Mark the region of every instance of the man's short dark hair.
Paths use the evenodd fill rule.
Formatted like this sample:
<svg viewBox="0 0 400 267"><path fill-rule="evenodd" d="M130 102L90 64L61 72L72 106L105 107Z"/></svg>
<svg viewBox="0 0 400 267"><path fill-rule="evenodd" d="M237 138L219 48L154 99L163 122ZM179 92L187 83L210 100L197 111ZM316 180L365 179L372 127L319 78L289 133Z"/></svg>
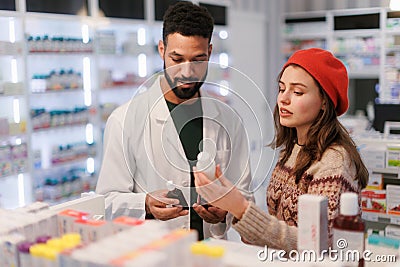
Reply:
<svg viewBox="0 0 400 267"><path fill-rule="evenodd" d="M199 6L188 1L180 1L175 4L170 6L165 13L163 19L163 40L164 44L167 44L167 36L170 34L178 33L184 36L201 36L208 39L210 43L212 34L213 31L214 21L211 15L205 7Z"/></svg>

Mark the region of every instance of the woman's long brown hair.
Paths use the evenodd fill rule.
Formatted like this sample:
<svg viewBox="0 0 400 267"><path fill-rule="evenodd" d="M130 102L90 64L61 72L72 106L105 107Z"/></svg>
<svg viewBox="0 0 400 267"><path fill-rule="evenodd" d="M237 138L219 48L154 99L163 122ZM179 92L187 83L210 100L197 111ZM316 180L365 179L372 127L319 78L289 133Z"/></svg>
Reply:
<svg viewBox="0 0 400 267"><path fill-rule="evenodd" d="M318 82L314 79L318 86L323 100L325 100L326 108L320 112L308 131L306 143L299 153L292 173L296 176L296 183L298 183L305 172L313 163L320 160L325 150L332 145L340 145L349 153L351 160L354 164L356 169L356 176L353 178L358 181L360 188L365 188L368 181L368 171L362 160L354 142L345 128L339 121L336 114L334 104ZM274 118L276 134L274 139L270 145L273 149L282 147L282 156L278 163L280 165L284 165L290 156L297 139L296 129L280 125L279 109L277 103L274 110ZM283 70L278 77L280 78L283 72Z"/></svg>

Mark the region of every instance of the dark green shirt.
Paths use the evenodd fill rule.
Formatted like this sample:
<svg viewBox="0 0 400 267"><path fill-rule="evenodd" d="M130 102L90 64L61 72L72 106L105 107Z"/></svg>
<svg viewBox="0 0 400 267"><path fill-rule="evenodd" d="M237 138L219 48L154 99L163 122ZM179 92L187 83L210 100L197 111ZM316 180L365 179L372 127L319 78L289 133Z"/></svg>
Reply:
<svg viewBox="0 0 400 267"><path fill-rule="evenodd" d="M194 176L191 168L196 165L198 153L203 149L200 147L203 136L203 115L200 98L192 104L181 104L179 105L166 101L172 118L178 133L187 159L190 165L191 173L191 197L189 205L190 211L190 228L198 230L200 240L204 239L203 230L203 219L193 210L192 206L197 200L197 194L194 183Z"/></svg>

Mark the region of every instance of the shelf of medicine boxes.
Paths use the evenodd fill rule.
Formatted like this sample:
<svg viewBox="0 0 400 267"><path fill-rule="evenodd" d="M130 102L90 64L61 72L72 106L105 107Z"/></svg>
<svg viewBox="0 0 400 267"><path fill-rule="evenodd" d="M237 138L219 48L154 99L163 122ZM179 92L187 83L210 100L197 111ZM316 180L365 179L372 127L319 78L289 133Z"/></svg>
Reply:
<svg viewBox="0 0 400 267"><path fill-rule="evenodd" d="M298 50L316 47L324 49L328 49L329 30L329 26L326 12L306 12L308 13L299 12L297 13L286 14L285 19L285 25L283 37L284 40L283 45L282 52L285 56L287 58L294 52Z"/></svg>
<svg viewBox="0 0 400 267"><path fill-rule="evenodd" d="M41 198L39 193L51 177L52 186L63 182L62 180L71 171L77 169L85 169L91 176L98 167L96 153L99 135L96 131L97 119L95 106L96 102L93 96L93 81L95 77L95 57L93 43L93 20L89 18L68 15L38 14L28 13L25 18L25 28L27 47L26 66L26 74L29 79L29 104L31 119L31 141L33 173L33 183L36 199ZM47 200L46 193L44 199Z"/></svg>
<svg viewBox="0 0 400 267"><path fill-rule="evenodd" d="M378 229L390 224L392 225L396 225L400 226L400 214L391 214L378 212L366 211L362 211L362 217L367 223L368 228L374 228L372 229L378 228ZM400 168L375 168L370 171L373 173L383 173L388 174L392 177L394 177L390 179L399 179L400 177ZM400 139L399 142L400 144Z"/></svg>
<svg viewBox="0 0 400 267"><path fill-rule="evenodd" d="M381 43L381 33L379 29L369 29L365 30L348 30L334 31L331 50L346 66L348 70L350 78L379 78L380 74Z"/></svg>
<svg viewBox="0 0 400 267"><path fill-rule="evenodd" d="M29 140L27 130L28 115L27 104L27 96L25 88L25 63L24 65L25 45L23 31L23 20L20 13L12 11L0 11L0 120L0 201L2 206L6 208L12 208L20 206L30 202L32 193L29 159Z"/></svg>
<svg viewBox="0 0 400 267"><path fill-rule="evenodd" d="M358 136L354 137L354 140L360 150L361 155L363 155L362 149L368 146L375 146L382 149L384 147L388 144L400 144L400 137L397 135L389 135L388 138L384 138L382 133L375 133L369 136L366 134L363 136ZM366 211L362 211L362 218L366 221L368 229L375 229L382 230L385 226L389 224L400 225L400 215L391 214L374 212ZM392 177L400 178L400 168L372 168L368 166L368 161L364 160L365 163L370 172L371 173L384 174L388 174Z"/></svg>
<svg viewBox="0 0 400 267"><path fill-rule="evenodd" d="M385 40L385 48L384 77L383 81L381 84L379 95L379 101L382 103L387 103L400 104L400 79L398 73L400 70L400 16L399 12L388 12L386 17Z"/></svg>
<svg viewBox="0 0 400 267"><path fill-rule="evenodd" d="M96 43L97 77L98 84L96 85L97 101L99 105L101 119L103 126L108 117L116 107L126 102L134 96L140 86L153 74L154 68L152 60L157 51L151 41L150 27L142 21L137 20L114 18L99 18L96 24L96 30L95 35Z"/></svg>
<svg viewBox="0 0 400 267"><path fill-rule="evenodd" d="M26 98L24 84L24 73L23 48L22 19L14 12L0 12L0 104L1 108L0 113L0 177L4 178L27 172L28 170L28 163L26 132L26 121L27 113L24 109L26 106Z"/></svg>
<svg viewBox="0 0 400 267"><path fill-rule="evenodd" d="M347 10L319 12L303 12L287 14L285 27L283 52L287 57L295 51L312 47L317 47L329 50L342 60L348 69L350 78L380 78L380 73L381 51L380 51L382 35L381 29L364 29L342 30L334 30L334 22L336 16L347 16L374 13L383 13L382 9L373 9Z"/></svg>

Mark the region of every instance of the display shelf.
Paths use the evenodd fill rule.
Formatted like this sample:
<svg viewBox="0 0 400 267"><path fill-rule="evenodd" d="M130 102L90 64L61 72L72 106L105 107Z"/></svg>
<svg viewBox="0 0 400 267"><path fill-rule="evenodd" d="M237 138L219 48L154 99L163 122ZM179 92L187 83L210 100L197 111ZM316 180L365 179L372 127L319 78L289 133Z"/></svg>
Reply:
<svg viewBox="0 0 400 267"><path fill-rule="evenodd" d="M72 51L62 51L58 52L46 51L31 51L27 54L30 56L41 56L39 57L48 56L82 56L86 55L88 56L93 55L93 51L92 50L84 51L74 51L70 50Z"/></svg>
<svg viewBox="0 0 400 267"><path fill-rule="evenodd" d="M400 178L400 168L371 168L372 172L380 173L384 173L393 174L397 175L397 178Z"/></svg>
<svg viewBox="0 0 400 267"><path fill-rule="evenodd" d="M27 135L27 133L26 132L22 132L20 133L11 134L5 135L0 135L0 142L10 140L14 140L18 138L19 139L25 139Z"/></svg>
<svg viewBox="0 0 400 267"><path fill-rule="evenodd" d="M34 128L32 133L55 132L55 133L65 131L66 129L70 129L86 127L86 125L89 123L87 122L81 122L81 123L63 124L65 125L53 126L44 127Z"/></svg>
<svg viewBox="0 0 400 267"><path fill-rule="evenodd" d="M349 79L379 79L379 70L377 69L370 69L372 70L360 71L355 71L349 70L348 77L349 75Z"/></svg>
<svg viewBox="0 0 400 267"><path fill-rule="evenodd" d="M1 204L5 207L15 207L19 204L24 204L25 200L30 201L32 198L27 196L32 193L32 189L27 189L26 186L30 187L29 148L29 140L27 130L27 123L28 119L27 104L28 101L25 89L25 64L24 60L25 46L23 31L23 19L19 12L11 11L7 12L0 11L0 119L0 141L1 145L0 160L0 186ZM21 145L25 147L23 155L16 152Z"/></svg>
<svg viewBox="0 0 400 267"><path fill-rule="evenodd" d="M129 90L134 91L138 90L139 87L136 85L118 85L110 86L112 85L108 86L107 86L100 88L100 91L112 91L125 90Z"/></svg>
<svg viewBox="0 0 400 267"><path fill-rule="evenodd" d="M16 177L21 174L24 175L28 175L29 173L28 171L24 171L22 172L15 172L5 175L0 175L0 180L2 179L6 179Z"/></svg>
<svg viewBox="0 0 400 267"><path fill-rule="evenodd" d="M94 86L96 88L94 96L99 108L99 114L98 119L100 124L100 128L104 130L104 123L113 110L120 105L128 101L136 94L137 90L142 83L153 74L155 70L154 57L156 53L152 39L152 27L142 21L125 19L111 18L104 20L100 20L96 27L96 43L95 47L96 57L97 76Z"/></svg>
<svg viewBox="0 0 400 267"><path fill-rule="evenodd" d="M382 103L396 103L400 102L400 81L397 74L400 69L399 61L400 55L400 40L399 13L383 8L367 8L323 11L307 13L303 12L287 14L285 18L286 26L284 33L284 42L283 51L288 57L294 50L308 48L311 46L324 48L329 50L341 59L348 69L349 79L354 79L379 80L379 86L377 102ZM304 44L301 44L301 40L305 40ZM375 91L375 87L371 90Z"/></svg>
<svg viewBox="0 0 400 267"><path fill-rule="evenodd" d="M371 37L380 37L382 33L380 29L359 29L361 30L356 29L354 30L339 30L333 31L333 37L338 38L349 38L360 37L364 38Z"/></svg>
<svg viewBox="0 0 400 267"><path fill-rule="evenodd" d="M71 168L79 166L83 166L85 167L87 159L92 157L92 158L96 157L96 153L92 155L85 155L78 158L77 158L56 163L50 163L51 165L44 168L36 168L33 172L35 175L40 174L47 171L52 171L56 172L61 169Z"/></svg>
<svg viewBox="0 0 400 267"><path fill-rule="evenodd" d="M40 197L40 190L44 186L45 180L37 169L44 169L52 177L57 179L61 185L63 176L59 172L78 165L89 173L94 173L99 167L99 161L96 155L82 155L77 159L56 163L52 155L54 147L66 144L72 144L76 142L90 142L96 146L100 137L96 121L96 103L93 97L94 89L96 55L94 51L94 19L84 16L32 13L28 12L25 17L25 32L27 47L27 69L26 74L30 81L28 86L29 96L29 105L32 115L30 128L31 136L31 148L34 155L31 160L34 172L33 183L36 198ZM85 163L89 157L93 157L93 162L90 167Z"/></svg>
<svg viewBox="0 0 400 267"><path fill-rule="evenodd" d="M45 89L45 91L41 92L32 92L30 93L31 97L37 96L41 96L55 94L69 94L84 93L84 89L82 88L71 88L69 89L62 89L58 90L54 89Z"/></svg>
<svg viewBox="0 0 400 267"><path fill-rule="evenodd" d="M374 212L362 211L362 218L365 220L373 222L377 222L387 224L391 224L400 225L400 215L389 214L383 213Z"/></svg>
<svg viewBox="0 0 400 267"><path fill-rule="evenodd" d="M45 182L43 172L58 179L63 179L60 173L78 167L91 177L91 188L93 188L101 162L102 148L102 136L106 120L115 108L131 99L137 92L140 85L155 73L162 70L163 63L157 51L157 45L162 36L162 22L156 21L150 16L143 19L132 19L104 17L96 0L89 0L90 15L75 15L44 13L26 11L25 0L18 2L16 11L0 11L0 107L0 143L14 143L18 138L27 144L28 152L27 158L28 166L26 173L4 177L4 186L20 186L19 193L8 201L4 207L15 207L38 197ZM95 146L95 152L79 160L52 165L51 154L54 146L69 144L82 141ZM212 40L214 47L210 61L229 65L228 29L226 25L216 25ZM66 126L65 121L72 121L71 116L74 108L86 108L88 115L79 123L69 123ZM229 80L229 74L225 68L209 75L219 75L221 80ZM146 0L146 8L155 8L151 0ZM21 190L22 180L31 190ZM146 10L146 14L151 14L152 10Z"/></svg>
<svg viewBox="0 0 400 267"><path fill-rule="evenodd" d="M25 95L25 94L21 92L22 93L6 93L0 94L0 98L6 99L7 98L24 97Z"/></svg>

